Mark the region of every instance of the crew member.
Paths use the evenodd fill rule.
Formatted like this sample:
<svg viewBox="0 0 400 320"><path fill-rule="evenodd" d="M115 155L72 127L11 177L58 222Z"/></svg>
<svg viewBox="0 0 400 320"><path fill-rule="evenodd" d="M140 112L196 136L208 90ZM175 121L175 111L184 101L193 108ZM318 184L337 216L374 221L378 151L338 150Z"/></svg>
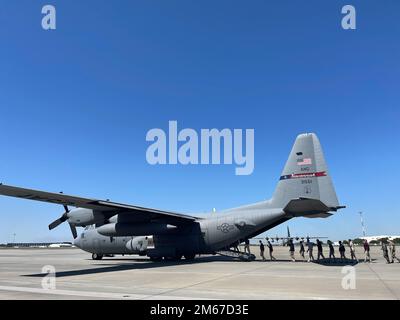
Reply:
<svg viewBox="0 0 400 320"><path fill-rule="evenodd" d="M392 260L391 263L394 263L394 260L397 260L400 264L400 259L396 257L396 247L394 242L390 240L389 242L391 255L392 256Z"/></svg>
<svg viewBox="0 0 400 320"><path fill-rule="evenodd" d="M309 262L313 261L315 260L313 255L313 251L314 243L309 240L308 238L307 240L307 249L308 247L307 251L309 256L308 261Z"/></svg>
<svg viewBox="0 0 400 320"><path fill-rule="evenodd" d="M320 260L320 257L322 257L322 259L326 259L325 258L323 254L323 250L322 243L318 238L317 240L317 245L318 253L317 260Z"/></svg>
<svg viewBox="0 0 400 320"><path fill-rule="evenodd" d="M340 257L342 260L346 260L345 251L346 251L345 247L342 242L343 241L339 241L339 247Z"/></svg>
<svg viewBox="0 0 400 320"><path fill-rule="evenodd" d="M389 254L388 253L388 249L387 245L386 240L382 239L381 242L382 247L381 248L383 252L383 255L387 262L387 264L390 264Z"/></svg>
<svg viewBox="0 0 400 320"><path fill-rule="evenodd" d="M292 262L295 262L296 261L294 255L295 251L295 247L292 239L290 239L289 242L289 249L290 255Z"/></svg>
<svg viewBox="0 0 400 320"><path fill-rule="evenodd" d="M369 264L370 263L371 263L370 251L370 247L369 244L367 240L364 240L363 246L364 246L365 258L364 262L366 263L368 259Z"/></svg>
<svg viewBox="0 0 400 320"><path fill-rule="evenodd" d="M262 241L261 240L259 241L260 245L260 256L261 256L263 261L267 260L265 258L264 252L265 250L265 247Z"/></svg>
<svg viewBox="0 0 400 320"><path fill-rule="evenodd" d="M336 260L335 256L335 252L334 247L332 241L328 240L329 250L329 259L332 260L333 258L334 262Z"/></svg>
<svg viewBox="0 0 400 320"><path fill-rule="evenodd" d="M277 259L272 255L273 251L273 247L271 243L267 237L266 239L267 241L267 245L269 249L269 253L270 259L271 261L275 261Z"/></svg>
<svg viewBox="0 0 400 320"><path fill-rule="evenodd" d="M357 260L355 253L355 247L354 243L351 239L347 240L349 241L348 244L350 250L351 256L351 260Z"/></svg>
<svg viewBox="0 0 400 320"><path fill-rule="evenodd" d="M249 239L246 239L245 242L244 250L245 254L247 252L249 254L251 254L250 249L250 244Z"/></svg>
<svg viewBox="0 0 400 320"><path fill-rule="evenodd" d="M300 241L300 250L299 252L301 256L303 259L304 260L305 260L305 256L304 253L305 255L304 241Z"/></svg>

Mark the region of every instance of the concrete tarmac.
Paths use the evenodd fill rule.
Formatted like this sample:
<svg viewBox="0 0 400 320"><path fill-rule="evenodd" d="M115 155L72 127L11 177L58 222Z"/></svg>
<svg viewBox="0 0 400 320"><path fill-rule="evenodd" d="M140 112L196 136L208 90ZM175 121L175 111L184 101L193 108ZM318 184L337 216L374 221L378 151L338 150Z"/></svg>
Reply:
<svg viewBox="0 0 400 320"><path fill-rule="evenodd" d="M358 263L352 268L343 269L343 265L309 263L301 261L289 262L288 247L276 247L274 253L278 261L273 262L267 261L242 262L218 256L203 256L192 262L170 262L152 263L145 257L130 256L109 258L99 261L91 261L91 255L78 249L0 249L0 299L148 299L152 300L177 299L237 299L241 300L266 299L400 299L400 263L386 264L383 258L379 247L373 247L371 254L374 263ZM51 266L44 270L54 267L57 275L55 279L42 273L44 266ZM363 258L363 248L357 248L358 259ZM258 247L252 247L252 251L258 254ZM296 258L300 257L296 251Z"/></svg>

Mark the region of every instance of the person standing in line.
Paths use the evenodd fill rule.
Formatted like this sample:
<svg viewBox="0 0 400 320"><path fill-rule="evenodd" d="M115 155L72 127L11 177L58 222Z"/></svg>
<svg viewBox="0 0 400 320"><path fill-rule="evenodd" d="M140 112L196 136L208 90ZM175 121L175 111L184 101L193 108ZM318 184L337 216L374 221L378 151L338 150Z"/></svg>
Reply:
<svg viewBox="0 0 400 320"><path fill-rule="evenodd" d="M328 240L329 250L329 259L332 260L333 258L334 262L336 260L335 256L335 252L334 247L332 241Z"/></svg>
<svg viewBox="0 0 400 320"><path fill-rule="evenodd" d="M289 242L289 247L290 255L292 262L296 262L294 255L295 251L295 247L292 239L290 239Z"/></svg>
<svg viewBox="0 0 400 320"><path fill-rule="evenodd" d="M308 262L315 261L313 254L313 251L314 243L312 243L308 238L307 241L307 246L308 250L307 251L309 256L308 261Z"/></svg>
<svg viewBox="0 0 400 320"><path fill-rule="evenodd" d="M247 252L249 254L251 254L250 247L250 243L249 239L246 239L245 242L244 250L245 254Z"/></svg>
<svg viewBox="0 0 400 320"><path fill-rule="evenodd" d="M236 241L233 245L234 251L236 252L240 252L239 248L240 244L240 241Z"/></svg>
<svg viewBox="0 0 400 320"><path fill-rule="evenodd" d="M367 240L364 240L363 246L364 246L365 259L364 262L366 263L368 259L369 263L371 263L370 251L370 247L369 244Z"/></svg>
<svg viewBox="0 0 400 320"><path fill-rule="evenodd" d="M351 260L357 260L357 258L355 254L355 246L352 240L351 239L347 240L349 241L348 244L350 250L351 256Z"/></svg>
<svg viewBox="0 0 400 320"><path fill-rule="evenodd" d="M391 263L394 263L394 260L397 260L400 264L400 259L396 257L396 248L395 244L391 239L389 242L390 250L392 258Z"/></svg>
<svg viewBox="0 0 400 320"><path fill-rule="evenodd" d="M265 258L264 251L265 253L265 247L262 241L261 240L259 241L260 245L260 256L261 256L263 261L267 260Z"/></svg>
<svg viewBox="0 0 400 320"><path fill-rule="evenodd" d="M319 262L320 258L321 256L323 260L324 258L325 260L325 258L323 254L323 250L322 243L318 238L317 241L317 246L318 252L317 259Z"/></svg>
<svg viewBox="0 0 400 320"><path fill-rule="evenodd" d="M271 261L275 261L277 259L272 255L273 251L273 247L271 243L267 237L267 245L269 249L269 253L270 259Z"/></svg>
<svg viewBox="0 0 400 320"><path fill-rule="evenodd" d="M300 241L300 250L299 252L301 256L303 259L304 261L305 259L305 253L304 242L302 241Z"/></svg>
<svg viewBox="0 0 400 320"><path fill-rule="evenodd" d="M342 242L343 241L339 241L339 248L340 256L341 260L346 260L345 251L346 251L345 247Z"/></svg>
<svg viewBox="0 0 400 320"><path fill-rule="evenodd" d="M381 242L381 249L383 252L383 256L386 260L388 265L389 264L390 264L389 254L388 253L388 249L387 245L386 240L382 239Z"/></svg>

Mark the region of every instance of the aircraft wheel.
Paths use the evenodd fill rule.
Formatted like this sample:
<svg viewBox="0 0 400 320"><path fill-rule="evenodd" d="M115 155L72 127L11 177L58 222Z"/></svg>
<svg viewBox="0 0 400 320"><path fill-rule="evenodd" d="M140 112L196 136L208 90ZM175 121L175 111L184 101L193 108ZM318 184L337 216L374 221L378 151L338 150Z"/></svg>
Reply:
<svg viewBox="0 0 400 320"><path fill-rule="evenodd" d="M93 253L92 255L92 259L95 260L102 260L103 257L104 256L96 253Z"/></svg>
<svg viewBox="0 0 400 320"><path fill-rule="evenodd" d="M185 259L190 261L195 259L195 254L188 254L184 255Z"/></svg>

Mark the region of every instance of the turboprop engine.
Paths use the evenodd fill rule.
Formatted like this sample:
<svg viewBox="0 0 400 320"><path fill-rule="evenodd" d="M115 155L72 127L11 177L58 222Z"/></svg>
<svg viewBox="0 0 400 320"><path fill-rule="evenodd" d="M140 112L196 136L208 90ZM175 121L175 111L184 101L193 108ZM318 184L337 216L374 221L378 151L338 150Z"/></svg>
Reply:
<svg viewBox="0 0 400 320"><path fill-rule="evenodd" d="M146 237L137 237L133 238L126 243L126 247L129 251L134 252L144 252L146 251L148 246L149 246L149 242L151 237Z"/></svg>
<svg viewBox="0 0 400 320"><path fill-rule="evenodd" d="M106 224L97 228L98 233L102 235L112 237L135 236L157 235L166 234L174 231L178 228L176 226L167 224L151 223L137 223L139 224L124 223L118 222L120 223L112 223Z"/></svg>
<svg viewBox="0 0 400 320"><path fill-rule="evenodd" d="M96 214L93 210L81 208L78 208L73 210L69 210L67 206L64 206L65 211L63 215L58 219L52 222L49 226L49 231L55 228L64 222L68 222L72 232L74 239L77 238L77 234L76 227L83 227L94 224L104 222L104 217L100 213Z"/></svg>

